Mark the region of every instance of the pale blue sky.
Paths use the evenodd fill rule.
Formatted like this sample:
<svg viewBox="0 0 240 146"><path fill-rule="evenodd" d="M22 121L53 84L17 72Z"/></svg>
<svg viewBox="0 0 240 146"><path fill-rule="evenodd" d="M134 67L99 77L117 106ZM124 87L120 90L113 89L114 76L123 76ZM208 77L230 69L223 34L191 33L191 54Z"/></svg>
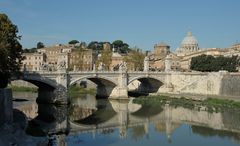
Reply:
<svg viewBox="0 0 240 146"><path fill-rule="evenodd" d="M152 50L155 43L161 42L165 42L169 44L173 50L178 47L189 29L197 39L201 48L212 47L227 47L240 40L240 0L0 0L0 12L5 13L9 16L13 23L17 25L19 29L19 35L23 35L21 42L24 48L28 48L35 47L37 42L40 41L47 45L51 45L59 43L63 44L75 39L89 43L91 41L112 41L120 39L127 43L132 47L136 46L144 50Z"/></svg>

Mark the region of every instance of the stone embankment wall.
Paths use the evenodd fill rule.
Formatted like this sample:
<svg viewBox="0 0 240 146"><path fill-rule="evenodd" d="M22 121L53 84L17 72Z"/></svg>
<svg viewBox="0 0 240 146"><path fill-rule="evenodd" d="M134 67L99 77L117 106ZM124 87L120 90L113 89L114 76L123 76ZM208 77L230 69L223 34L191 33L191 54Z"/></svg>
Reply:
<svg viewBox="0 0 240 146"><path fill-rule="evenodd" d="M229 75L224 75L222 79L222 81L220 89L220 95L229 96L229 95L233 96L240 97L240 74L227 74Z"/></svg>
<svg viewBox="0 0 240 146"><path fill-rule="evenodd" d="M182 94L193 94L207 96L211 97L218 96L229 97L233 97L240 100L240 73L230 73L222 71L222 72L201 73L173 73L170 77L166 82L170 88L168 91L159 89L159 93Z"/></svg>

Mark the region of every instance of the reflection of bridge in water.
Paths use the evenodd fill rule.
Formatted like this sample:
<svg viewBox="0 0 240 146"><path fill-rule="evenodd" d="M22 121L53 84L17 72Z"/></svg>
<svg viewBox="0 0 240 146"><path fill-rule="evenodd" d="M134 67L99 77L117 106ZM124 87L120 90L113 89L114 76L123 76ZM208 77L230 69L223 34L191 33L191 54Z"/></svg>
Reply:
<svg viewBox="0 0 240 146"><path fill-rule="evenodd" d="M141 126L143 126L146 134L148 133L148 127L150 123L155 125L157 130L159 126L163 128L159 131L165 132L168 136L172 134L175 129L182 124L187 124L195 126L199 126L208 127L216 130L229 131L233 132L240 133L240 124L238 123L240 119L239 115L235 115L231 112L226 111L222 113L210 113L206 111L200 110L201 111L192 110L180 107L176 108L166 105L162 107L158 106L154 106L138 105L131 102L127 103L123 102L110 101L113 110L115 111L115 114L108 118L108 120L96 120L97 115L93 113L87 117L79 120L70 121L71 132L69 132L73 134L80 133L86 133L90 132L94 135L99 132L103 132L109 130L118 128L120 137L125 137L127 133L127 128ZM91 120L96 121L103 121L101 122L85 123ZM111 107L106 107L105 111L106 110Z"/></svg>
<svg viewBox="0 0 240 146"><path fill-rule="evenodd" d="M183 124L188 124L194 126L206 127L217 130L238 133L240 133L240 114L230 111L225 111L222 113L212 113L202 110L193 110L180 107L175 108L168 105L162 107L158 105L141 105L132 103L132 99L128 102L124 101L111 101L109 102L100 100L96 101L92 96L84 99L79 98L73 101L73 106L68 111L66 107L58 107L53 106L39 105L38 111L32 110L38 108L32 108L28 110L25 107L23 112L29 114L33 114L30 112L39 113L33 120L31 120L27 130L30 135L32 130L39 133L62 135L63 139L65 134L69 134L72 135L84 133L92 133L93 137L97 133L111 132L118 128L119 132L119 136L122 138L128 136L127 129L137 127L143 127L145 135L147 134L149 129L149 124L155 125L155 129L160 132L164 132L168 137L172 134L176 128ZM76 104L77 102L82 104L80 106ZM87 106L89 102L92 105ZM69 112L71 114L67 116Z"/></svg>

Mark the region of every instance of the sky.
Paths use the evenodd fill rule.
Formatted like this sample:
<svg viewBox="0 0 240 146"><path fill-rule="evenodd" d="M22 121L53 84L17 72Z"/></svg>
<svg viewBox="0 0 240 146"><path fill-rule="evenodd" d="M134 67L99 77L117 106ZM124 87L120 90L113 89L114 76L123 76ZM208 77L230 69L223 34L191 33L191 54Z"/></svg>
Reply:
<svg viewBox="0 0 240 146"><path fill-rule="evenodd" d="M92 41L107 41L111 42L115 40L122 40L127 43L132 47L137 47L143 50L153 50L154 44L164 42L170 45L173 52L178 47L189 30L198 41L200 48L210 48L215 47L223 48L228 47L235 43L240 42L240 0L0 0L0 13L4 13L8 15L11 21L18 26L19 32L18 34L22 36L21 43L24 48L29 48L36 47L37 42L43 42L46 46L58 44L65 44L74 39L88 43Z"/></svg>

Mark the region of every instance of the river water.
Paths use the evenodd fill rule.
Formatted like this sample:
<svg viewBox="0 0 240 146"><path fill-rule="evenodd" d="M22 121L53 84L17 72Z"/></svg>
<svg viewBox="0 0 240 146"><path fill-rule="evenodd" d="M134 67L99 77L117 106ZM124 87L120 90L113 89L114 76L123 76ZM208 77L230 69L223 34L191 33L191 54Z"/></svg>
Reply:
<svg viewBox="0 0 240 146"><path fill-rule="evenodd" d="M36 94L18 94L14 93L14 107L24 113L28 120L28 124L25 129L26 135L37 141L35 145L47 145L70 146L84 145L85 146L147 146L164 145L177 146L181 145L188 146L201 146L205 145L230 146L240 145L240 112L237 111L227 110L221 113L208 112L200 109L196 110L187 109L182 107L172 107L168 105L149 104L143 105L134 103L132 98L127 101L121 101L97 100L94 96L88 95L84 95L78 98L72 98L70 107L62 106L58 107L51 105L46 105L36 104Z"/></svg>

